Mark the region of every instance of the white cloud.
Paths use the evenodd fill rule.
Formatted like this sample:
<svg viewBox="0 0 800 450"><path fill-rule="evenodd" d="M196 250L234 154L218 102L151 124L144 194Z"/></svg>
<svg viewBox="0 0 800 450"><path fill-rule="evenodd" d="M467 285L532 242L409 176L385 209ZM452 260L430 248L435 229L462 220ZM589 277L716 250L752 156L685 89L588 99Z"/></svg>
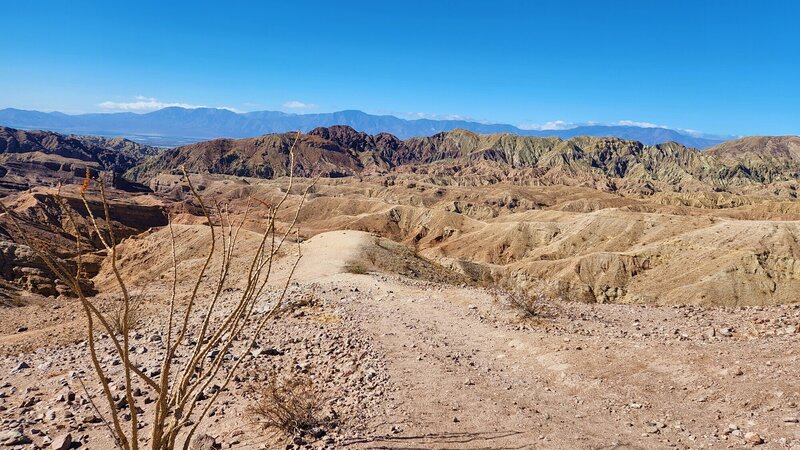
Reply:
<svg viewBox="0 0 800 450"><path fill-rule="evenodd" d="M454 114L433 114L421 112L408 112L401 115L411 119L418 119L441 120L451 120L472 121L473 119L465 116Z"/></svg>
<svg viewBox="0 0 800 450"><path fill-rule="evenodd" d="M610 124L612 125L621 126L631 126L645 128L671 128L664 125L660 125L648 122L644 122L627 120L621 120Z"/></svg>
<svg viewBox="0 0 800 450"><path fill-rule="evenodd" d="M614 122L610 122L590 121L577 123L560 120L556 120L540 124L536 123L526 123L519 125L519 128L527 130L565 130L575 128L581 126L628 126L646 128L664 128L671 129L671 127L648 122L625 120L621 120Z"/></svg>
<svg viewBox="0 0 800 450"><path fill-rule="evenodd" d="M542 124L528 123L523 124L519 125L519 129L530 130L564 130L574 128L578 125L573 123L560 120L556 120L554 121L550 121Z"/></svg>
<svg viewBox="0 0 800 450"><path fill-rule="evenodd" d="M311 103L307 103L299 101L288 101L284 103L283 102L282 107L290 109L313 109L318 108L318 105Z"/></svg>
<svg viewBox="0 0 800 450"><path fill-rule="evenodd" d="M120 102L106 101L98 104L98 106L104 109L114 111L126 111L139 112L152 111L169 107L177 107L189 109L206 108L226 109L234 112L238 112L235 108L229 107L214 107L202 105L195 105L177 102L163 102L151 97L136 96L132 102Z"/></svg>
<svg viewBox="0 0 800 450"><path fill-rule="evenodd" d="M455 114L437 114L421 112L402 112L388 111L387 114L393 115L404 119L413 120L423 119L434 120L441 120L464 121L473 122L483 124L493 124L494 122L482 119L478 119L473 117Z"/></svg>

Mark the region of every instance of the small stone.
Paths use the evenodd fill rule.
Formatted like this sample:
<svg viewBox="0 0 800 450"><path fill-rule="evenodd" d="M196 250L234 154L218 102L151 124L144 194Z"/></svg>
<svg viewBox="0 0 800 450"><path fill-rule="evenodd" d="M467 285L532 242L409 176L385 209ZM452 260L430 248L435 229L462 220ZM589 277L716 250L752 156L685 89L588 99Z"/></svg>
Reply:
<svg viewBox="0 0 800 450"><path fill-rule="evenodd" d="M783 422L788 423L800 423L800 418L798 417L785 417L784 419L783 417Z"/></svg>
<svg viewBox="0 0 800 450"><path fill-rule="evenodd" d="M757 433L753 432L748 432L744 434L744 438L747 442L751 444L758 445L764 443L764 441L762 437Z"/></svg>
<svg viewBox="0 0 800 450"><path fill-rule="evenodd" d="M66 389L60 393L56 398L56 401L61 402L65 402L70 403L74 401L76 397L75 393L68 389Z"/></svg>
<svg viewBox="0 0 800 450"><path fill-rule="evenodd" d="M103 422L101 418L95 415L90 415L83 418L83 423L91 424L92 423L98 423Z"/></svg>
<svg viewBox="0 0 800 450"><path fill-rule="evenodd" d="M23 361L24 362L19 363L13 370L14 371L19 371L25 369L29 369L31 366L27 363Z"/></svg>
<svg viewBox="0 0 800 450"><path fill-rule="evenodd" d="M199 450L213 450L219 448L219 445L214 438L206 434L200 434L194 438L192 448Z"/></svg>
<svg viewBox="0 0 800 450"><path fill-rule="evenodd" d="M460 422L461 421L457 418L459 417L453 417L453 422L456 423Z"/></svg>
<svg viewBox="0 0 800 450"><path fill-rule="evenodd" d="M0 444L7 446L22 445L31 443L31 440L21 432L17 430L8 430L6 431L0 431Z"/></svg>
<svg viewBox="0 0 800 450"><path fill-rule="evenodd" d="M475 384L471 379L467 378L464 382L464 385L469 386L471 386Z"/></svg>
<svg viewBox="0 0 800 450"><path fill-rule="evenodd" d="M66 433L55 438L52 443L50 447L53 450L67 450L71 447L72 443L72 437L70 433Z"/></svg>
<svg viewBox="0 0 800 450"><path fill-rule="evenodd" d="M18 333L22 333L28 331L28 327L24 326L20 326L22 327L18 327L17 330Z"/></svg>

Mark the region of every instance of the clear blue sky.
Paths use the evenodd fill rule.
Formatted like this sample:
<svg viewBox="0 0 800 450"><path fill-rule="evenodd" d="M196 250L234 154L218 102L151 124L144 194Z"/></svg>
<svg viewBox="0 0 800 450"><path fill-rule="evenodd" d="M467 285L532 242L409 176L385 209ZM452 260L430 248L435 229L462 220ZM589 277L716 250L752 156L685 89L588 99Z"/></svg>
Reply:
<svg viewBox="0 0 800 450"><path fill-rule="evenodd" d="M348 109L403 115L459 116L515 124L540 124L558 120L575 123L632 120L725 134L800 134L800 1L749 1L502 1L276 1L108 2L104 1L10 1L3 7L0 76L0 106L72 113L129 109L141 111L165 104L223 106L245 111L266 109L302 112L321 112Z"/></svg>

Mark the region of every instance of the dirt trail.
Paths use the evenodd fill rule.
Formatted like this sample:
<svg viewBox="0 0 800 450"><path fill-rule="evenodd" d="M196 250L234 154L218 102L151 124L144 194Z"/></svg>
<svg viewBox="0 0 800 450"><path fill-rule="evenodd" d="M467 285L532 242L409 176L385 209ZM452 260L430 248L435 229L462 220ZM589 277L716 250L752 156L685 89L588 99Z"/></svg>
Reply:
<svg viewBox="0 0 800 450"><path fill-rule="evenodd" d="M385 354L391 379L399 388L398 403L405 416L397 425L403 431L392 437L361 445L368 448L635 448L697 448L720 441L735 448L743 444L736 437L753 430L775 447L800 437L800 426L783 420L800 415L797 408L800 392L796 384L800 370L797 353L791 348L798 343L797 334L779 342L730 338L708 342L675 334L644 336L645 330L690 325L682 320L682 309L629 307L625 309L568 305L554 322L528 326L519 325L484 292L450 287L412 286L385 276L351 276L347 280L361 293L345 307Z"/></svg>
<svg viewBox="0 0 800 450"><path fill-rule="evenodd" d="M747 432L751 443L763 438L769 448L800 448L800 426L791 420L800 416L799 360L797 350L800 309L791 307L705 310L691 307L641 307L626 305L565 304L557 317L535 323L521 322L484 290L426 283L382 274L357 275L327 271L336 267L315 248L326 247L325 255L347 260L367 241L363 232L334 232L311 239L298 274L301 279L314 272L317 280L337 287L326 298L351 325L361 330L385 356L394 394L385 400L396 407L397 415L376 426L376 434L350 443L359 448L697 448L720 445L738 447L746 443Z"/></svg>

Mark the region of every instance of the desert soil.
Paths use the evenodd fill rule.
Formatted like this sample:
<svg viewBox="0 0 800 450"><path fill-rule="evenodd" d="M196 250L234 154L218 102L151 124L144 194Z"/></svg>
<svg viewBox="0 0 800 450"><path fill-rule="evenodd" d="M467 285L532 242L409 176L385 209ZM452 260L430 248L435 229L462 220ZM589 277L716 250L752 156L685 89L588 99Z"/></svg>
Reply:
<svg viewBox="0 0 800 450"><path fill-rule="evenodd" d="M330 400L328 410L337 412L339 424L317 440L289 442L288 447L457 449L578 448L736 448L747 447L800 449L800 305L706 309L698 306L650 306L561 303L551 316L528 320L503 304L502 298L481 287L436 283L401 275L374 271L364 274L348 273L346 266L375 241L367 232L332 231L303 242L303 256L289 298L308 300L272 324L239 378L201 429L223 448L287 448L287 443L265 435L248 414L246 387L257 385L269 371L310 376ZM12 448L44 448L67 433L87 450L113 448L111 437L88 401L82 382L93 397L98 392L89 363L81 313L75 300L63 299L4 309L0 345L0 444ZM150 371L163 349L158 304L149 305L132 344L140 365ZM167 285L155 277L150 283L154 297ZM286 258L275 283L285 276L290 258ZM103 362L113 369L116 362L109 359Z"/></svg>

